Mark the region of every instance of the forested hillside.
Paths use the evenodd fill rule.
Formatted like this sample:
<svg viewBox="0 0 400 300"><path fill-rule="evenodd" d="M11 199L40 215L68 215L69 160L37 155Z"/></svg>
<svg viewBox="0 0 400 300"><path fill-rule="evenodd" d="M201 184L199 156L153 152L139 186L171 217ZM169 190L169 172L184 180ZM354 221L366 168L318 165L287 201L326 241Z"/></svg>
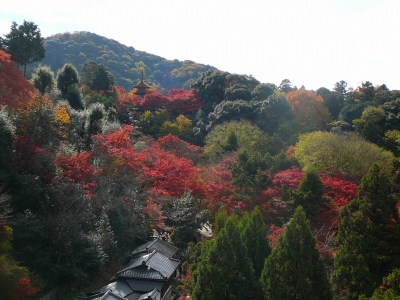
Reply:
<svg viewBox="0 0 400 300"><path fill-rule="evenodd" d="M192 61L188 61L168 60L156 55L137 50L132 47L125 46L114 40L110 39L88 32L76 32L70 33L56 34L45 39L44 44L46 51L46 56L40 63L45 65L49 65L54 71L61 69L64 64L68 62L72 63L77 69L80 72L84 63L89 60L104 65L111 71L115 78L117 84L123 87L127 90L131 90L141 77L141 71L144 70L146 80L151 85L155 85L158 90L166 90L183 87L188 89L190 85L190 80L198 77L200 73L214 67L206 65L198 64Z"/></svg>
<svg viewBox="0 0 400 300"><path fill-rule="evenodd" d="M193 73L178 61L174 72L169 62L88 33L57 35L46 41L46 49L66 48L66 54L59 58L48 53L52 68L42 66L33 68L27 81L18 67L24 65L10 47L13 37L2 39L0 54L0 299L37 299L51 290L57 291L60 299L73 299L101 287L122 266L134 247L152 239L153 234L162 235L180 249L179 256L183 263L176 278L174 294L182 299L189 295L194 299L399 299L400 259L399 178L400 164L400 92L368 81L353 89L344 81L333 82L331 89L322 87L315 91L294 87L288 78L279 83L262 83L252 76L233 74L199 66ZM128 78L136 84L143 66L149 80L160 84L147 89L146 96L137 95L131 84L125 90L118 78ZM193 76L189 89L174 88L164 91L169 85L157 80L152 67L170 84L174 73L183 85ZM206 224L212 231L212 236L201 236L200 231ZM126 65L129 77L114 65Z"/></svg>

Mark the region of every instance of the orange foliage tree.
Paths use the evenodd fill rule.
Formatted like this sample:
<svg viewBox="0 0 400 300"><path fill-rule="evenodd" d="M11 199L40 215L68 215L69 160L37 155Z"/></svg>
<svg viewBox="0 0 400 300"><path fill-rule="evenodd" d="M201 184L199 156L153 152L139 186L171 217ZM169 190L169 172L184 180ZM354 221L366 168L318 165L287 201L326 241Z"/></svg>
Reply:
<svg viewBox="0 0 400 300"><path fill-rule="evenodd" d="M295 91L289 92L286 97L287 101L291 106L292 111L295 117L303 126L314 125L320 128L324 128L327 123L331 121L331 117L328 108L323 105L323 98L312 91L308 91L304 89L300 89Z"/></svg>
<svg viewBox="0 0 400 300"><path fill-rule="evenodd" d="M103 155L108 163L104 168L105 171L113 172L121 167L125 167L131 170L134 174L138 175L142 174L143 154L136 152L136 148L133 146L133 142L130 138L130 135L133 130L133 127L125 124L121 130L116 130L109 134L97 134L92 137L96 144L95 148L95 152Z"/></svg>
<svg viewBox="0 0 400 300"><path fill-rule="evenodd" d="M0 51L0 105L6 105L12 108L16 109L22 107L29 98L34 89L33 85L26 80L23 75L22 71L17 69L17 63L11 60L11 55L1 50Z"/></svg>

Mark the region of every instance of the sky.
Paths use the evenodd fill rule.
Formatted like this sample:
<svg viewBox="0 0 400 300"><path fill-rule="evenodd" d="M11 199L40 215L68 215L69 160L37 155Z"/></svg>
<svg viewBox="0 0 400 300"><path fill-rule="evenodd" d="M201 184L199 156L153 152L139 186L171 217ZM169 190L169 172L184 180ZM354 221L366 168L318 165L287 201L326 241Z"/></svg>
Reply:
<svg viewBox="0 0 400 300"><path fill-rule="evenodd" d="M320 87L332 88L337 81L344 80L354 89L366 80L376 85L386 84L390 90L400 89L400 0L249 0L245 1L231 0L150 0L146 1L94 0L28 0L2 2L0 13L0 36L7 34L13 21L21 24L24 20L31 21L38 25L43 37L66 32L87 31L113 39L128 46L169 59L188 60L210 65L231 73L252 75L261 82L279 84L284 79L289 79L293 86L316 90Z"/></svg>

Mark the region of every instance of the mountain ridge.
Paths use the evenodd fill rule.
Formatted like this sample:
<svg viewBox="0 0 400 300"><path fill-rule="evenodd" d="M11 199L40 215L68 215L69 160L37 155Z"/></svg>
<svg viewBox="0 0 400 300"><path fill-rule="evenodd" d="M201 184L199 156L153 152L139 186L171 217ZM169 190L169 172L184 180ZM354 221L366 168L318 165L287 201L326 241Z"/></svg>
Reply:
<svg viewBox="0 0 400 300"><path fill-rule="evenodd" d="M145 81L154 86L161 91L176 88L189 88L191 80L197 78L201 73L211 69L217 69L209 65L199 64L193 61L189 60L180 61L176 59L170 60L157 55L138 50L131 46L127 46L113 39L108 38L86 31L73 32L59 33L45 38L46 57L39 64L45 65L49 65L55 73L67 62L72 63L77 69L80 72L84 63L90 60L103 65L113 74L116 80L116 84L121 86L126 90L130 91L140 78L142 69L144 70ZM31 68L37 67L39 62L31 65Z"/></svg>

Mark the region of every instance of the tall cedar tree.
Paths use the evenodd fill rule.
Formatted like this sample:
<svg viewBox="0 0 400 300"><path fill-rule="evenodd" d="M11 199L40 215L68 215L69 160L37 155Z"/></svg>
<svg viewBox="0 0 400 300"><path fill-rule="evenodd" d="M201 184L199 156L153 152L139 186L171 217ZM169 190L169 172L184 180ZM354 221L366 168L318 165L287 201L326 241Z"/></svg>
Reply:
<svg viewBox="0 0 400 300"><path fill-rule="evenodd" d="M247 212L241 220L241 228L242 238L247 248L248 257L250 258L255 274L255 278L258 279L261 277L261 274L265 260L271 253L271 247L269 243L268 236L267 228L265 224L260 210L256 207L250 216Z"/></svg>
<svg viewBox="0 0 400 300"><path fill-rule="evenodd" d="M254 283L254 272L251 265L251 262L247 254L247 249L241 237L236 218L231 216L226 223L224 228L221 230L212 243L208 243L202 253L202 260L193 274L194 280L194 286L192 296L194 300L227 299L252 299Z"/></svg>
<svg viewBox="0 0 400 300"><path fill-rule="evenodd" d="M371 168L368 174L363 177L358 193L358 197L345 206L341 212L341 219L336 243L341 246L335 259L335 269L334 276L336 285L340 292L348 295L348 299L357 299L362 293L369 297L382 282L382 278L387 275L395 268L400 267L400 228L398 211L396 207L398 199L394 193L394 186L387 174L381 171L380 167L375 164Z"/></svg>
<svg viewBox="0 0 400 300"><path fill-rule="evenodd" d="M316 240L312 235L309 228L309 222L306 217L304 210L299 205L287 226L284 234L279 240L277 246L273 249L272 253L266 260L262 274L262 283L265 294L269 300L293 299L308 299L312 300L319 299L323 300L332 299L332 295L325 267L320 257L320 254L316 247Z"/></svg>

